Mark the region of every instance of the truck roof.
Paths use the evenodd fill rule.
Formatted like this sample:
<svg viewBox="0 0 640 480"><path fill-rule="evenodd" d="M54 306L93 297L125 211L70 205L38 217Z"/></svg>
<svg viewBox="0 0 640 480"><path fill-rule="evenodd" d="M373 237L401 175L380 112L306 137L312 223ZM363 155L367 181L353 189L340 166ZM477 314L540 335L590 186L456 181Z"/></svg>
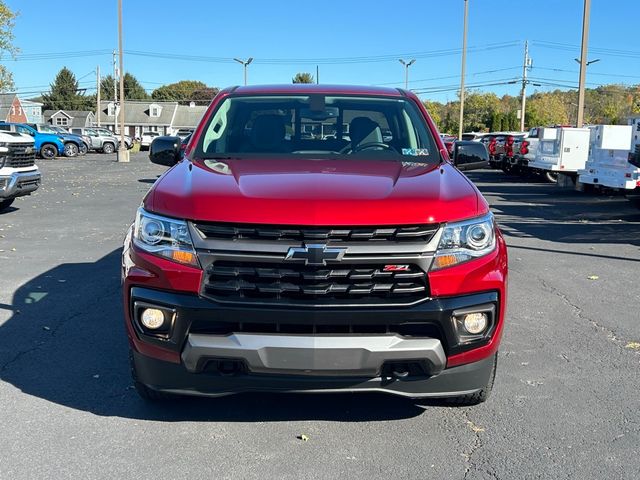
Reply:
<svg viewBox="0 0 640 480"><path fill-rule="evenodd" d="M250 95L273 94L314 94L337 95L371 95L401 97L403 96L402 91L394 88L370 86L342 85L316 84L277 84L275 85L257 85L234 87L232 90L234 94Z"/></svg>

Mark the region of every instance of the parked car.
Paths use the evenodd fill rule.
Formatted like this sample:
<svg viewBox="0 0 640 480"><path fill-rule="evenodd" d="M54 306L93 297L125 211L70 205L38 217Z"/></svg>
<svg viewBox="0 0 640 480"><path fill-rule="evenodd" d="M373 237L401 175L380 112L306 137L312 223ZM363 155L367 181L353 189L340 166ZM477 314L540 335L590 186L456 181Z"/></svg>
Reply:
<svg viewBox="0 0 640 480"><path fill-rule="evenodd" d="M56 127L45 124L36 124L30 123L25 125L27 125L41 133L59 135L63 138L64 146L64 155L68 157L74 157L78 155L84 155L89 151L90 139L82 136L69 133L69 132L61 127Z"/></svg>
<svg viewBox="0 0 640 480"><path fill-rule="evenodd" d="M152 162L172 167L155 183L143 201L124 243L122 267L125 324L131 348L132 376L140 396L153 401L174 394L217 396L246 391L380 391L408 397L453 397L458 405L484 402L492 388L505 313L507 265L506 246L487 203L476 187L458 170L488 163L487 149L479 142L456 141L452 163L422 102L414 93L389 88L316 85L249 86L224 90L214 99L181 159L179 137L156 137L149 150ZM349 120L349 142L339 138L303 138L300 121L319 122L336 114ZM393 140L384 143L379 112L385 112Z"/></svg>
<svg viewBox="0 0 640 480"><path fill-rule="evenodd" d="M0 212L8 209L17 197L28 195L35 191L39 186L41 181L41 175L35 163L36 150L33 136L10 131L2 129L0 133Z"/></svg>
<svg viewBox="0 0 640 480"><path fill-rule="evenodd" d="M117 145L120 145L120 133L115 133L110 130L106 128L100 127L93 127L93 130L104 136L114 136L117 140ZM128 136L129 135L124 135L124 141L126 149L131 149L134 143L132 137Z"/></svg>
<svg viewBox="0 0 640 480"><path fill-rule="evenodd" d="M457 139L457 137L452 135L446 134L440 134L440 136L450 156L454 155L453 154L453 150L454 144Z"/></svg>
<svg viewBox="0 0 640 480"><path fill-rule="evenodd" d="M140 144L141 150L148 150L150 146L153 139L160 136L160 133L151 131L146 131L148 132L143 132L141 136L141 140Z"/></svg>
<svg viewBox="0 0 640 480"><path fill-rule="evenodd" d="M179 129L176 134L176 136L180 137L182 140L193 133L193 129Z"/></svg>
<svg viewBox="0 0 640 480"><path fill-rule="evenodd" d="M90 149L96 151L108 154L114 153L119 143L115 136L111 133L107 134L103 129L98 130L94 128L80 127L74 127L70 129L72 133L89 137L91 143L90 145Z"/></svg>
<svg viewBox="0 0 640 480"><path fill-rule="evenodd" d="M37 154L44 159L51 159L64 153L65 148L64 139L60 134L45 133L41 133L29 126L24 124L17 123L1 122L0 125L0 130L6 131L10 131L28 135L34 138L34 144Z"/></svg>

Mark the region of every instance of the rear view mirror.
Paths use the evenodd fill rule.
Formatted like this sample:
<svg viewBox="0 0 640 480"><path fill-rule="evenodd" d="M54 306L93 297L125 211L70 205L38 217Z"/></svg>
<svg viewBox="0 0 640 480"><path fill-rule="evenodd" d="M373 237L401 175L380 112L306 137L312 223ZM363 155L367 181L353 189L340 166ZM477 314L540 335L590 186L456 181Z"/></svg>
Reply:
<svg viewBox="0 0 640 480"><path fill-rule="evenodd" d="M456 167L462 171L487 168L489 164L489 157L487 149L483 143L474 141L455 141L453 149L453 162Z"/></svg>
<svg viewBox="0 0 640 480"><path fill-rule="evenodd" d="M181 158L180 153L180 146L182 141L179 137L167 136L162 136L160 137L156 137L152 142L149 149L149 155L151 163L168 166L172 166L179 162Z"/></svg>

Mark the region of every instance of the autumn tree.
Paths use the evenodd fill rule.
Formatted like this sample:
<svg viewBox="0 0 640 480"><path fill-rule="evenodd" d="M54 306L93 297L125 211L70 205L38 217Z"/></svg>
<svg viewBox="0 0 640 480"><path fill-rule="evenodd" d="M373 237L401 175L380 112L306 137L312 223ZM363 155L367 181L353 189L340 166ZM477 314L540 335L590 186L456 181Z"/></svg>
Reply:
<svg viewBox="0 0 640 480"><path fill-rule="evenodd" d="M14 22L17 14L11 11L4 1L0 0L0 61L5 53L15 57L19 50L13 44L14 37L13 32ZM15 87L12 74L5 66L0 64L0 92L14 91Z"/></svg>
<svg viewBox="0 0 640 480"><path fill-rule="evenodd" d="M195 102L196 105L209 105L213 99L218 93L219 89L215 87L204 87L197 90L193 91L191 100Z"/></svg>
<svg viewBox="0 0 640 480"><path fill-rule="evenodd" d="M315 81L314 77L311 73L305 72L298 72L292 79L292 83L297 84L310 84L315 83Z"/></svg>
<svg viewBox="0 0 640 480"><path fill-rule="evenodd" d="M208 88L206 84L200 81L187 80L183 80L178 82L162 86L154 90L151 95L154 100L163 101L176 101L182 104L188 104L192 101L194 101L194 92Z"/></svg>

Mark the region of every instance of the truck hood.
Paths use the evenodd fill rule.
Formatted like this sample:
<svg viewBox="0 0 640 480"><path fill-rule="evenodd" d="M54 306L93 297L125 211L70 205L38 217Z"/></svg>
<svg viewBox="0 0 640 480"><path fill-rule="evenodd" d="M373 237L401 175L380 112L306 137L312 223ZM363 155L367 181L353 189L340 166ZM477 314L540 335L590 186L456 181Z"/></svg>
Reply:
<svg viewBox="0 0 640 480"><path fill-rule="evenodd" d="M34 138L28 135L19 133L18 132L0 131L0 142L13 143L34 143Z"/></svg>
<svg viewBox="0 0 640 480"><path fill-rule="evenodd" d="M145 199L144 206L147 210L168 216L192 220L220 222L303 225L389 225L437 223L473 217L488 212L488 205L468 179L448 163L438 165L376 160L316 160L248 158L222 161L210 160L202 162L181 161L158 180Z"/></svg>

